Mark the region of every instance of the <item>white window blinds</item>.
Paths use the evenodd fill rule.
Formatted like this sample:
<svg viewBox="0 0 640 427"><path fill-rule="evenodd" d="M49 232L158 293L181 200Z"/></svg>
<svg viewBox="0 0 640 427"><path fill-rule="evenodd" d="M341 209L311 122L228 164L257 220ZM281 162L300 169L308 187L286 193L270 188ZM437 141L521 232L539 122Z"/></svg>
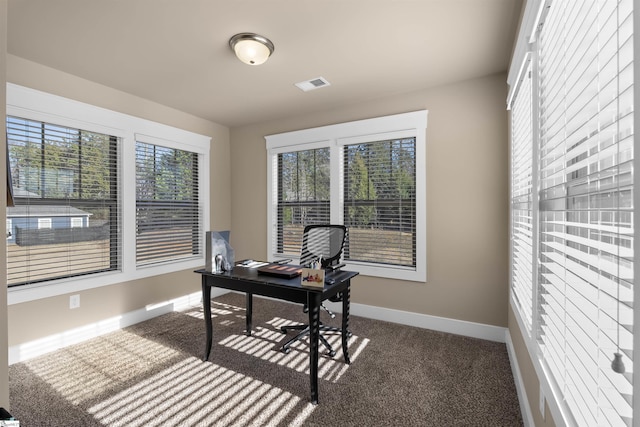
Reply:
<svg viewBox="0 0 640 427"><path fill-rule="evenodd" d="M119 241L118 228L120 207L118 193L118 139L113 136L23 118L8 116L6 120L9 155L12 176L15 206L7 208L7 255L8 283L9 287L119 269Z"/></svg>
<svg viewBox="0 0 640 427"><path fill-rule="evenodd" d="M138 141L136 145L136 261L138 265L166 262L192 257L201 253L201 226L198 184L198 153L166 147L150 143Z"/></svg>
<svg viewBox="0 0 640 427"><path fill-rule="evenodd" d="M343 146L345 171L344 178L344 223L349 229L348 241L345 250L345 259L351 261L379 263L411 267L416 267L416 173L415 138L402 138L396 139L347 145Z"/></svg>
<svg viewBox="0 0 640 427"><path fill-rule="evenodd" d="M275 242L275 253L290 255L296 257L300 255L304 226L309 225L330 223L330 151L328 147L314 149L286 152L277 155L278 186L277 191L277 220Z"/></svg>
<svg viewBox="0 0 640 427"><path fill-rule="evenodd" d="M511 224L512 253L511 284L512 297L519 306L528 333L531 334L533 306L533 207L533 137L532 84L531 61L527 58L511 109Z"/></svg>
<svg viewBox="0 0 640 427"><path fill-rule="evenodd" d="M631 374L634 369L632 354L634 262L633 197L633 45L632 0L617 1L552 1L539 36L540 133L539 137L540 171L540 210L538 339L543 361L577 425L632 426L632 393ZM620 352L627 371L623 374L614 372L610 365L615 352Z"/></svg>

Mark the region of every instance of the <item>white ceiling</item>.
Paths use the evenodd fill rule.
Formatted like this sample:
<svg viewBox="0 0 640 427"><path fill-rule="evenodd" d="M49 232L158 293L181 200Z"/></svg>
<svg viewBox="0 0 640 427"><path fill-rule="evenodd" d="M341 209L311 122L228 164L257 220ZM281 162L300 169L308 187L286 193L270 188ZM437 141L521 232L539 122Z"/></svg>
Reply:
<svg viewBox="0 0 640 427"><path fill-rule="evenodd" d="M230 127L328 110L340 106L413 91L506 71L511 54L523 0L54 0L8 0L8 53L145 98ZM248 66L237 60L228 45L229 37L240 32L255 32L267 37L275 44L275 53L262 66ZM304 93L294 83L320 76L328 80L331 86Z"/></svg>

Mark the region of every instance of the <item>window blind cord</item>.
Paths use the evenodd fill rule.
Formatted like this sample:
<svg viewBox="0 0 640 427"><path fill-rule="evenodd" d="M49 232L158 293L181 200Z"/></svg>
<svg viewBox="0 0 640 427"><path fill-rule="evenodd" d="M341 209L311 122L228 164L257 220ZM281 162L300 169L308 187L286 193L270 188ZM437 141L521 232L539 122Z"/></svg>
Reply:
<svg viewBox="0 0 640 427"><path fill-rule="evenodd" d="M616 281L617 287L616 307L617 309L616 321L617 335L616 344L617 350L614 355L611 365L612 370L617 373L624 374L625 372L625 367L620 350L620 262L618 262L617 267L618 272ZM620 234L620 179L618 176L617 183L617 205L618 219L617 223L618 229L618 237ZM618 98L616 102L618 118L616 126L618 137L620 134L620 102L619 98L620 90L618 77L617 82L618 89L617 87ZM617 61L618 74L620 70L620 59L618 54L616 61ZM617 143L617 158L620 158L620 145ZM615 37L619 38L619 31ZM620 251L618 246L618 256ZM620 41L618 39L618 46Z"/></svg>
<svg viewBox="0 0 640 427"><path fill-rule="evenodd" d="M617 333L616 346L617 350L614 355L611 365L613 371L620 374L624 374L626 369L620 351L620 277L620 273L618 273L617 286L616 309L617 307L616 323ZM620 270L619 263L618 265L618 271ZM619 229L619 223L618 226Z"/></svg>
<svg viewBox="0 0 640 427"><path fill-rule="evenodd" d="M620 303L619 299L620 295L620 284L618 278L617 289L617 336L616 347L617 345L617 350L614 355L611 365L612 370L617 373L624 374L625 372L625 367L620 350Z"/></svg>
<svg viewBox="0 0 640 427"><path fill-rule="evenodd" d="M614 355L611 365L612 370L617 373L624 374L625 372L625 367L620 350L620 271L620 266L619 262L617 267L618 271L618 277L616 282L617 286L616 309L617 307L616 323L617 333L616 346L617 350ZM619 193L619 188L620 184L618 179L618 195ZM618 231L620 226L618 222ZM619 214L619 207L618 212Z"/></svg>

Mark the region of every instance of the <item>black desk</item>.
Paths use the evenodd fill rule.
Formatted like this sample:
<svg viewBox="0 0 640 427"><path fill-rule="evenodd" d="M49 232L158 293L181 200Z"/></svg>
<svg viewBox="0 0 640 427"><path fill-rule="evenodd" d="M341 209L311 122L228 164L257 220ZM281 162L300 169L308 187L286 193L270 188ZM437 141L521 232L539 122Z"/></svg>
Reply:
<svg viewBox="0 0 640 427"><path fill-rule="evenodd" d="M358 274L357 272L339 271L327 274L327 279L333 279L334 283L330 285L325 284L324 289L307 288L300 285L300 277L286 279L258 274L257 269L235 266L231 272L217 273L212 273L202 269L195 272L202 275L202 288L205 326L206 330L206 343L204 361L208 360L212 344L211 291L212 286L246 293L246 334L251 336L252 322L252 300L253 294L271 297L301 304L308 304L308 311L310 330L310 377L311 403L318 404L318 348L320 317L320 306L321 302L341 292L343 297L342 304L342 347L345 363L350 364L347 345L350 297L350 280Z"/></svg>

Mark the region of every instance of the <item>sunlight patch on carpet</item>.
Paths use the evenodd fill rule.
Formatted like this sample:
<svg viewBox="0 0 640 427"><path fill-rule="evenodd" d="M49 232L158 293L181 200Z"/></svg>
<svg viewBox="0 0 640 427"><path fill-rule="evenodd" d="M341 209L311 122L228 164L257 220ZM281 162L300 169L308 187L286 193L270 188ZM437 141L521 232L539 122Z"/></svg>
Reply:
<svg viewBox="0 0 640 427"><path fill-rule="evenodd" d="M245 308L236 306L236 305L222 303L211 300L211 308L212 318L223 316L227 316L236 313L236 315L240 315L244 319L245 312ZM204 311L202 305L199 305L194 308L182 311L183 314L199 319L204 319Z"/></svg>
<svg viewBox="0 0 640 427"><path fill-rule="evenodd" d="M104 401L89 408L88 412L104 425L115 426L131 426L226 425L251 426L277 425L287 416L294 418L295 422L290 425L302 425L313 411L314 406L299 397L256 379L214 364L205 363L194 357L189 357L117 394Z"/></svg>
<svg viewBox="0 0 640 427"><path fill-rule="evenodd" d="M58 351L55 358L43 356L24 362L29 369L62 395L67 400L76 405L101 395L110 387L118 387L122 384L137 377L158 364L172 360L181 354L177 351L124 330L116 334L105 335L75 346L69 347Z"/></svg>
<svg viewBox="0 0 640 427"><path fill-rule="evenodd" d="M286 335L280 332L279 328L284 325L293 324L291 321L277 317L266 323L274 326L275 330L259 326L254 328L251 336L233 334L218 342L218 344L242 353L301 372L308 374L310 370L309 361L309 346L308 339L303 339L291 345L291 351L287 354L280 351L280 347L286 338L293 336L292 334ZM326 339L336 351L336 355L332 358L323 355L324 347L319 343L318 378L336 383L347 370L349 365L345 364L342 353L341 335L333 333L324 335ZM348 344L350 359L353 363L369 343L369 339L362 339L353 334L348 340Z"/></svg>

